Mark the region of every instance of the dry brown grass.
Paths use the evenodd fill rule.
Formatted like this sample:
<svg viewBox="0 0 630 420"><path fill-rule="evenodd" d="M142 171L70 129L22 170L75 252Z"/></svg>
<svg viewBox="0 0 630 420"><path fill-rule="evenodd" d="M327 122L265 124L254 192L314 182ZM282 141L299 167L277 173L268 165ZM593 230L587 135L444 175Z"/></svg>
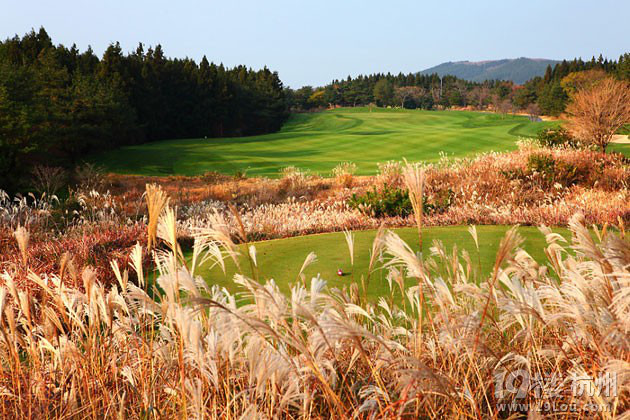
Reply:
<svg viewBox="0 0 630 420"><path fill-rule="evenodd" d="M471 160L446 162L427 166L425 191L428 201L433 202L449 198L451 203L446 212L425 215L425 225L473 223L484 224L533 224L566 225L570 216L577 211L583 212L589 223L616 223L619 217L628 221L628 187L630 180L628 165L618 156L582 150L542 149L530 144L524 144L519 151L501 154L487 154ZM220 203L233 202L245 217L255 214L261 225L269 225L264 219L278 216L280 209L286 210L295 221L309 216L302 211L326 208L332 222L304 227L288 220L286 229L267 231L258 228L251 233L260 237L286 236L303 232L320 232L350 228L332 221L353 219L352 228L378 226L381 221L355 215L343 205L353 193L361 193L373 185L403 187L401 163L389 162L379 166L382 171L375 177L353 177L352 188L347 188L335 180L315 177L300 177L300 182L292 182L289 176L279 180L261 179L234 179L230 177L211 177L206 185L202 178L150 178L151 182L158 182L171 197L172 203L180 208L181 219L192 215L201 219L211 208L226 207ZM527 170L528 156L541 153L551 156L561 165L573 165L577 171L576 183L572 185L552 182ZM135 185L147 179L136 177L118 177L113 191L125 213L130 216L147 212L140 199L144 186ZM387 225L409 225L414 221L386 220Z"/></svg>
<svg viewBox="0 0 630 420"><path fill-rule="evenodd" d="M169 195L172 204L179 207L186 206L205 201L215 201L230 202L240 205L247 205L251 207L264 204L276 204L292 197L310 199L318 199L327 197L331 192L338 189L333 180L314 176L309 176L296 169L300 175L293 179L290 170L282 179L255 178L236 178L218 174L208 174L197 177L151 177L120 175L110 174L107 178L111 193L119 197L126 214L134 214L146 212L146 207L143 202L142 197L147 183L159 185Z"/></svg>
<svg viewBox="0 0 630 420"><path fill-rule="evenodd" d="M23 242L19 243L11 230L0 229L0 272L10 272L20 289L26 289L32 285L26 280L30 271L39 274L59 273L63 272L68 263L81 267L91 265L96 273L100 282L110 286L115 279L110 267L110 260L115 257L126 264L129 260L129 253L136 243L140 242L144 243L146 236L146 228L140 224L126 226L105 226L84 231L74 230L59 236L54 236L37 232L29 237L28 246ZM76 285L76 275L65 279L68 285ZM149 261L146 251L144 257L145 267Z"/></svg>
<svg viewBox="0 0 630 420"><path fill-rule="evenodd" d="M354 182L354 175L357 169L356 164L349 162L343 162L336 166L332 171L332 175L338 185L344 188L351 188Z"/></svg>
<svg viewBox="0 0 630 420"><path fill-rule="evenodd" d="M436 211L428 211L422 215L422 224L428 226L462 224L513 224L566 226L574 213L581 212L589 224L613 224L630 222L630 164L621 156L585 150L541 148L531 143L523 143L518 151L507 153L490 153L470 160L452 161L445 160L436 165L425 165L424 196L428 203L447 203ZM239 211L250 239L260 239L353 229L376 228L382 224L389 226L413 226L417 218L395 217L380 219L350 208L346 203L353 193L361 194L374 186L381 188L386 184L404 188L403 167L400 163L390 162L381 166L382 172L375 177L354 177L352 189L342 188L334 181L327 187L322 187L327 180L315 180L312 192L296 197L284 198L275 192L269 194L277 199L255 205L241 204ZM216 201L193 203L183 209L180 224L183 233L208 225L204 217L215 209L226 212L224 205ZM543 155L552 158L559 173L556 179L528 169L528 160L535 155ZM264 180L259 187L267 185Z"/></svg>
<svg viewBox="0 0 630 420"><path fill-rule="evenodd" d="M570 418L585 418L587 403L608 408L601 416L609 419L630 410L630 242L607 230L595 241L586 229L582 215L571 218L574 252L569 253L561 238L546 229L548 266L540 266L518 247L518 234L512 229L502 243L490 278L477 278L469 257L447 252L436 242L430 255L422 259L393 232L380 232L372 253L387 255L381 263L375 256L369 269L386 269L392 290L374 305L362 298L361 285L353 284L346 291L327 288L325 278L301 279L292 286L290 297L281 293L273 280L257 281L255 253L250 246L252 276L241 271L234 279L242 291L235 296L195 275L196 266L206 257L218 262L237 251L220 214L196 236L194 263L184 262L175 239L175 213L168 206L159 216L158 236L162 245L153 254L158 277L152 290L131 280L128 265L112 261L116 284L106 288L89 266L80 271L81 285L68 286L57 273L30 274L31 289L19 290L10 271L1 274L0 309L0 416L19 418L329 418L369 417L374 418L499 418L523 413L503 411L500 404L512 402L517 394L499 392L497 379L517 370L535 376L563 375L560 394L539 393L535 387L527 388L520 402L529 404L530 410ZM616 375L617 395L570 395L570 375L597 376L603 374ZM138 279L144 279L141 245L131 251L131 266ZM546 403L572 403L575 411L545 412ZM350 253L354 252L352 235L346 235Z"/></svg>
<svg viewBox="0 0 630 420"><path fill-rule="evenodd" d="M159 217L168 204L169 200L167 195L158 184L147 184L146 187L145 198L147 207L148 219L147 234L148 232L147 246L150 250L154 247L157 241L158 227Z"/></svg>

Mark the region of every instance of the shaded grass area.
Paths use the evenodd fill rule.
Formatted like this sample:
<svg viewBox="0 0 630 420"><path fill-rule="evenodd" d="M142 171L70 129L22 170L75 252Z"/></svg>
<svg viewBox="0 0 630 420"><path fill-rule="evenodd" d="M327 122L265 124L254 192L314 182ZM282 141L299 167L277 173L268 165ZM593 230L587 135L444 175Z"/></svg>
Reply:
<svg viewBox="0 0 630 420"><path fill-rule="evenodd" d="M121 148L95 157L94 162L115 173L156 176L165 175L198 175L210 171L232 174L245 171L250 176L276 177L281 168L293 165L326 176L340 162L351 161L357 164L359 175L375 174L379 162L403 159L433 161L440 159L440 153L456 157L473 156L481 152L514 150L518 136L535 136L539 130L557 125L557 122L531 122L527 117L467 111L435 111L388 109L358 107L330 110L325 112L293 115L279 132L261 136L230 138L169 140Z"/></svg>
<svg viewBox="0 0 630 420"><path fill-rule="evenodd" d="M361 284L361 276L366 277L372 243L376 234L375 230L355 231L354 269L350 262L349 250L342 232L297 237L254 243L257 253L259 279L261 282L273 278L283 292L288 292L291 284L297 282L299 270L308 254L313 250L319 259L305 270L307 283L318 274L328 282L328 286L341 288L355 281ZM509 228L508 226L477 226L480 249L479 253L466 225L423 228L423 252L426 257L434 240L441 240L449 254L453 252L453 247L457 247L457 252L468 251L474 266L480 261L483 276L491 272L501 239ZM238 286L232 281L235 271L234 261L227 259L226 264L226 275L218 267L202 266L198 272L210 285L217 284L233 292L238 290ZM519 227L519 232L525 240L522 246L539 263L545 263L544 249L547 244L543 235L536 227ZM372 273L368 290L370 299L374 299L382 295L389 295L387 282L384 270L378 270ZM417 252L418 246L418 237L416 228L401 228L393 230ZM251 274L250 266L244 256L247 252L243 244L241 251L240 263L244 273ZM559 228L553 230L568 239L571 235L567 229ZM336 271L341 268L344 272L344 276L338 276Z"/></svg>

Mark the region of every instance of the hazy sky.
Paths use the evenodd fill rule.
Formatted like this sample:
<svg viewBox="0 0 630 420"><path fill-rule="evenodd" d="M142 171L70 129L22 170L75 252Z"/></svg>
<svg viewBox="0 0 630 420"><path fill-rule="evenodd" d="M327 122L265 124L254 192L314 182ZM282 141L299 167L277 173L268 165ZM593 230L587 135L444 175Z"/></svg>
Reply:
<svg viewBox="0 0 630 420"><path fill-rule="evenodd" d="M524 0L478 1L314 0L246 0L166 1L154 0L100 1L0 0L0 37L5 38L44 26L55 42L70 45L74 42L83 50L89 45L100 55L110 42L119 41L125 51L134 50L140 40L147 45L161 43L168 56L200 58L205 54L209 60L230 65L243 64L256 68L266 65L279 73L282 80L292 87L324 84L335 78L375 72L415 72L446 61L500 59L520 56L557 59L603 55L615 59L622 53L630 51L630 0Z"/></svg>

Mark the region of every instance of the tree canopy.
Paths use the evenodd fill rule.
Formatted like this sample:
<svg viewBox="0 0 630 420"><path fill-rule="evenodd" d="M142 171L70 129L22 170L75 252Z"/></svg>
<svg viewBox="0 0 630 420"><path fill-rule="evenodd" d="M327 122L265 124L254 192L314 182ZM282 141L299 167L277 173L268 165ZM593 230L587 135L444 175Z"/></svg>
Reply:
<svg viewBox="0 0 630 420"><path fill-rule="evenodd" d="M124 54L119 43L111 44L99 59L90 48L82 52L75 46L55 45L42 27L21 37L16 37L0 42L0 188L16 187L36 164L72 167L89 153L135 143L173 138L236 136L266 133L278 130L288 116L285 91L277 73L265 68L256 71L243 66L229 68L209 62L205 57L198 63L188 58L181 59L166 57L160 45L147 48L141 43L132 53Z"/></svg>

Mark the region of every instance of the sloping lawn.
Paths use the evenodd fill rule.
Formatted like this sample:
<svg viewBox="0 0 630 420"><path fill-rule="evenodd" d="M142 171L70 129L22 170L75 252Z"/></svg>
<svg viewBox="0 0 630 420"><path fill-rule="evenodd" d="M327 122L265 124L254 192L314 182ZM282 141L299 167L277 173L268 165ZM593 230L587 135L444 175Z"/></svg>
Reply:
<svg viewBox="0 0 630 420"><path fill-rule="evenodd" d="M375 174L379 162L402 159L432 161L439 160L441 152L454 157L473 156L481 152L513 150L518 137L533 136L544 128L557 125L557 122L531 122L527 117L463 111L436 111L354 108L342 108L318 113L295 114L278 133L251 137L171 140L126 147L105 153L94 158L94 162L115 173L145 175L197 175L212 171L230 174L245 172L251 176L277 177L281 168L292 165L325 176L340 162L351 161L357 164L359 175Z"/></svg>

